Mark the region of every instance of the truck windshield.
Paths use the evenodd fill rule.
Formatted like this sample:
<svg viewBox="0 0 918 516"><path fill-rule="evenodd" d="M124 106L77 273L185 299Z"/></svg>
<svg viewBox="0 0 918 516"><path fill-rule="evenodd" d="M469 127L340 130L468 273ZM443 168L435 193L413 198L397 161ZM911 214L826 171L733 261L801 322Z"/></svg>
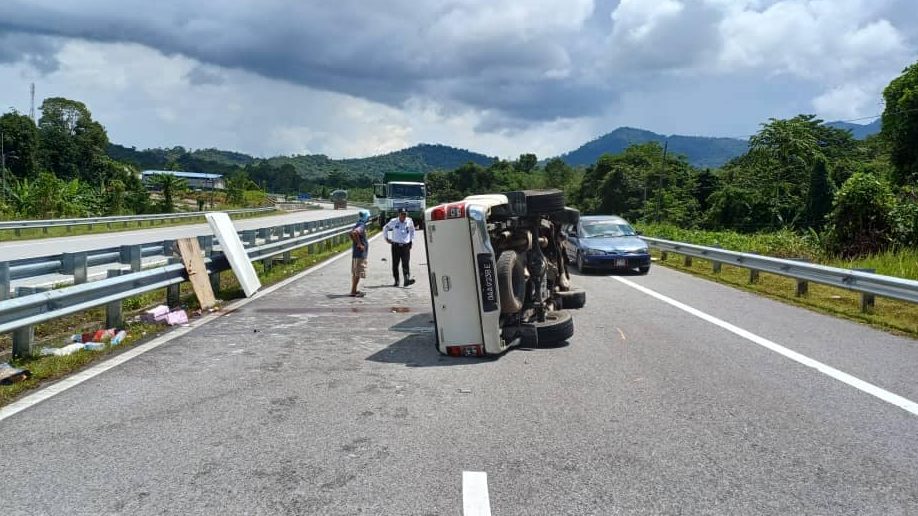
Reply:
<svg viewBox="0 0 918 516"><path fill-rule="evenodd" d="M389 186L389 197L394 198L422 199L425 195L424 186L420 185L413 185L391 184Z"/></svg>

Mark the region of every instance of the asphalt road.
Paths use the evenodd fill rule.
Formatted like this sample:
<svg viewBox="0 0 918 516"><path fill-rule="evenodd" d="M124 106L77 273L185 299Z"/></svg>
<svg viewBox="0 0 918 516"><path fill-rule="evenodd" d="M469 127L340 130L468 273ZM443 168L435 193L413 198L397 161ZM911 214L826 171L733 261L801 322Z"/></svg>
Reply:
<svg viewBox="0 0 918 516"><path fill-rule="evenodd" d="M349 259L342 259L292 284L0 422L0 455L6 468L0 479L0 505L7 514L460 514L476 482L463 483L464 471L485 473L492 514L915 514L918 510L918 415L751 341L749 335L775 343L910 400L918 399L916 342L751 295L659 267L646 276L587 276L574 279L588 291L587 307L575 313L576 333L568 346L551 349L516 349L493 361L441 357L434 350L427 286L422 273L412 288L391 288L386 248L378 239L372 246L366 299L347 298ZM690 313L633 285L683 303L701 312ZM411 261L414 271L423 272L423 253L418 244ZM744 337L712 322L719 319L749 333Z"/></svg>
<svg viewBox="0 0 918 516"><path fill-rule="evenodd" d="M77 236L0 242L0 261L5 261L40 256L54 255L64 252L74 252L175 239L212 234L208 223L176 226L153 227L131 231L91 234ZM234 220L235 224L239 230L254 229L275 225L291 224L356 213L357 209L337 210L321 209L323 210L308 210L286 213L278 215Z"/></svg>

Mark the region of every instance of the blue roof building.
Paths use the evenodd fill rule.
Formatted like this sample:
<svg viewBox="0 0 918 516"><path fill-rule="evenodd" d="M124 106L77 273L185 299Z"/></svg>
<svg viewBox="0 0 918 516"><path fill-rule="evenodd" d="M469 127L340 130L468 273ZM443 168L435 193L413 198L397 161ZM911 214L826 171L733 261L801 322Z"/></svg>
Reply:
<svg viewBox="0 0 918 516"><path fill-rule="evenodd" d="M150 177L157 175L171 175L185 179L191 189L210 189L221 190L225 189L225 182L222 174L178 171L158 170L145 170L141 172L141 179L147 184Z"/></svg>

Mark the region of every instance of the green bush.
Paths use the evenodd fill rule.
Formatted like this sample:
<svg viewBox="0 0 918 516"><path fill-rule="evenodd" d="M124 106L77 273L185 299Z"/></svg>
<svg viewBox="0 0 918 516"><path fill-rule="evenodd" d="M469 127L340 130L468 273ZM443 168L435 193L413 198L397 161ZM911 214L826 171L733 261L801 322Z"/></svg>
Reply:
<svg viewBox="0 0 918 516"><path fill-rule="evenodd" d="M884 180L871 174L859 172L851 176L843 185L836 196L833 209L828 218L829 226L826 240L831 251L843 257L857 257L880 252L888 248L893 242L893 215L896 205L896 200L888 183Z"/></svg>

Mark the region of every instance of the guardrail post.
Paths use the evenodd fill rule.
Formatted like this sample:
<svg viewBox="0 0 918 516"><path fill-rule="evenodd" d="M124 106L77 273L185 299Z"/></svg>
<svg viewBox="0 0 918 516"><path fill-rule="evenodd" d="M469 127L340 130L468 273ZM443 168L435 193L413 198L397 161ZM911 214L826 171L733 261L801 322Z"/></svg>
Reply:
<svg viewBox="0 0 918 516"><path fill-rule="evenodd" d="M179 307L181 303L181 283L166 286L166 304L171 310ZM172 257L168 259L168 263L172 264L180 262L180 258Z"/></svg>
<svg viewBox="0 0 918 516"><path fill-rule="evenodd" d="M19 237L20 235L21 237L21 228L15 228L14 231L15 236Z"/></svg>
<svg viewBox="0 0 918 516"><path fill-rule="evenodd" d="M86 282L88 277L87 268L87 252L80 252L76 253L62 253L62 274L73 275L73 284L81 284Z"/></svg>
<svg viewBox="0 0 918 516"><path fill-rule="evenodd" d="M203 235L198 237L199 244L203 251L206 258L209 258L213 256L214 239L213 235ZM213 290L214 294L218 294L220 290L221 276L220 271L209 273L209 278L212 290Z"/></svg>
<svg viewBox="0 0 918 516"><path fill-rule="evenodd" d="M808 280L795 279L796 286L795 289L795 297L805 297L808 293ZM794 261L799 261L805 263L809 263L812 261L807 258L793 258Z"/></svg>
<svg viewBox="0 0 918 516"><path fill-rule="evenodd" d="M25 327L18 328L12 332L12 341L13 347L12 352L13 356L19 358L31 356L34 342L34 326L30 325ZM16 297L23 297L35 293L36 289L31 287L18 287L16 290Z"/></svg>
<svg viewBox="0 0 918 516"><path fill-rule="evenodd" d="M875 295L867 293L860 293L860 309L862 313L869 313L874 309L875 305ZM857 268L852 270L854 270L859 272L874 273L876 272L874 268Z"/></svg>
<svg viewBox="0 0 918 516"><path fill-rule="evenodd" d="M121 263L126 264L130 264L131 270L133 272L139 272L142 268L142 247L139 245L129 245L127 246L121 246Z"/></svg>
<svg viewBox="0 0 918 516"><path fill-rule="evenodd" d="M42 233L46 235L48 234L48 226L43 226L42 229Z"/></svg>
<svg viewBox="0 0 918 516"><path fill-rule="evenodd" d="M270 242L271 238L271 228L261 228L257 230L257 236L261 239L266 243Z"/></svg>
<svg viewBox="0 0 918 516"><path fill-rule="evenodd" d="M257 244L256 240L257 238L257 232L254 230L244 230L242 239L245 247L255 247Z"/></svg>
<svg viewBox="0 0 918 516"><path fill-rule="evenodd" d="M684 258L684 266L687 267L691 267L693 262L692 257L688 255L685 255Z"/></svg>
<svg viewBox="0 0 918 516"><path fill-rule="evenodd" d="M173 256L175 252L175 240L164 240L162 243L162 253L167 259Z"/></svg>
<svg viewBox="0 0 918 516"><path fill-rule="evenodd" d="M664 250L665 251L661 251L660 261L666 261L668 257L668 252Z"/></svg>
<svg viewBox="0 0 918 516"><path fill-rule="evenodd" d="M123 322L123 307L122 300L119 299L106 304L105 308L106 314L106 328L118 328L122 326ZM107 271L107 277L110 278L120 276L122 272L120 269L111 269Z"/></svg>
<svg viewBox="0 0 918 516"><path fill-rule="evenodd" d="M720 274L722 269L722 263L717 261L712 261L712 272L715 274ZM719 245L715 244L711 246L711 247L719 249L723 248Z"/></svg>
<svg viewBox="0 0 918 516"><path fill-rule="evenodd" d="M750 284L754 284L758 283L759 279L759 272L758 270L750 269L749 274L749 282Z"/></svg>
<svg viewBox="0 0 918 516"><path fill-rule="evenodd" d="M0 262L0 300L4 300L9 298L10 294L10 273L9 269L10 267L9 262Z"/></svg>

